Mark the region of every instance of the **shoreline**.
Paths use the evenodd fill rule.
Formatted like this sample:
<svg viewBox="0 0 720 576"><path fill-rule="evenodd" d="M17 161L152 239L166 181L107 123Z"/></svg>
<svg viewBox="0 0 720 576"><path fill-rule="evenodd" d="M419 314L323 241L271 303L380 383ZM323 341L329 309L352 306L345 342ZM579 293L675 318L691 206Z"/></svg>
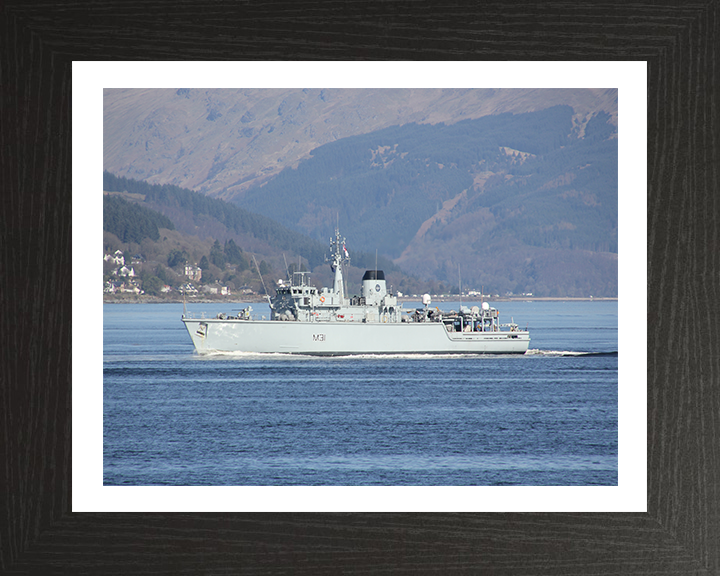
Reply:
<svg viewBox="0 0 720 576"><path fill-rule="evenodd" d="M504 296L495 298L486 298L490 302L597 302L618 301L618 297L548 297L520 296L516 297ZM183 304L183 298L164 297L139 295L128 295L127 297L103 296L103 304L135 304L156 303ZM185 300L186 304L200 303L204 304L213 303L242 304L267 303L267 298L263 296L245 296L239 299L231 296L212 298L205 297L197 298L189 298ZM433 303L459 302L459 296L431 298ZM419 302L421 297L404 297L398 297L398 302L406 303L411 302ZM463 301L477 303L482 299L463 297Z"/></svg>

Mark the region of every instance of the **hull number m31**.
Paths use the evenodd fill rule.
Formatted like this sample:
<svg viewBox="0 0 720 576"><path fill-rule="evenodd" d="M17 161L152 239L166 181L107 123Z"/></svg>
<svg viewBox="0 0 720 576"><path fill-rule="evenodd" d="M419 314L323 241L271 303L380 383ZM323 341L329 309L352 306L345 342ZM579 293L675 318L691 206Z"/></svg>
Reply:
<svg viewBox="0 0 720 576"><path fill-rule="evenodd" d="M315 341L324 342L326 339L326 335L324 334L313 334L313 341Z"/></svg>

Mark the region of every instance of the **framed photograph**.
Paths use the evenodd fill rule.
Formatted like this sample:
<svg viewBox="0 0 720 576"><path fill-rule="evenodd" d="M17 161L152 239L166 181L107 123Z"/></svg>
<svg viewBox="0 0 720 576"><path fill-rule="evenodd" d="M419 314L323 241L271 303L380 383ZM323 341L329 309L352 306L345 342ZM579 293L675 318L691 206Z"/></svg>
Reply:
<svg viewBox="0 0 720 576"><path fill-rule="evenodd" d="M491 8L481 15L449 8L454 25L439 31L415 11L401 9L314 14L285 7L268 13L260 6L197 13L182 5L171 18L160 4L148 9L171 24L154 28L112 6L59 11L52 27L44 14L13 4L3 6L3 85L11 86L3 108L2 170L11 200L3 214L3 248L8 260L3 292L8 347L2 407L6 433L6 525L0 557L3 569L19 572L176 573L180 571L267 573L283 568L314 573L441 570L568 574L580 572L678 574L711 572L718 567L718 499L711 498L718 439L714 310L712 279L718 275L713 240L717 226L714 134L717 129L710 81L717 21L715 6L664 7L619 5L611 17L596 7L581 11ZM110 486L103 483L102 302L93 287L99 274L101 196L92 192L101 183L103 88L237 87L236 73L247 87L327 87L329 69L337 88L360 88L369 73L375 86L470 87L609 87L618 89L620 307L619 312L618 477L617 486L245 486ZM302 60L319 57L345 61L277 63L288 56ZM30 318L30 327L11 325L9 318ZM243 63L215 63L216 58L251 60ZM358 58L404 62L347 62ZM602 34L587 34L603 21Z"/></svg>
<svg viewBox="0 0 720 576"><path fill-rule="evenodd" d="M400 306L388 325L377 325L377 335L345 337L337 329L365 332L374 328L365 322L367 312L356 306L341 309L347 316L362 315L362 324L344 322L324 327L321 342L311 341L299 365L291 358L256 357L232 357L227 354L255 351L258 344L267 339L267 352L282 353L282 333L293 331L286 350L303 340L299 323L254 324L251 339L244 345L234 344L240 336L232 336L233 347L214 362L202 363L171 355L162 361L157 344L159 322L167 322L164 338L168 338L179 319L148 322L156 310L168 310L169 304L107 304L91 316L98 320L92 329L84 329L74 340L88 339L80 348L90 352L83 364L90 372L74 385L76 404L74 425L79 431L74 449L76 474L74 503L77 511L157 511L162 492L170 499L162 506L181 511L190 504L193 510L215 511L343 511L347 512L444 511L645 511L645 428L642 419L632 415L642 414L645 404L644 356L635 352L645 340L644 327L630 320L645 313L646 292L629 287L645 286L644 220L635 215L645 213L645 196L636 192L645 188L645 173L637 170L636 159L645 157L645 63L459 63L305 63L188 63L169 66L165 63L74 63L74 84L81 94L94 95L87 100L79 96L75 101L75 135L79 157L87 159L98 154L104 142L104 168L129 167L120 176L139 174L148 158L157 158L146 168L154 173L167 165L168 152L151 152L147 149L161 146L154 134L177 132L183 148L201 159L203 142L213 140L218 131L226 134L223 146L242 146L246 138L237 133L237 118L243 110L240 128L255 131L249 141L258 142L251 153L241 151L228 158L255 156L278 141L287 157L294 158L287 144L302 136L291 136L292 127L298 124L302 134L323 129L315 125L305 126L301 117L311 117L316 106L325 123L332 122L327 110L341 109L334 116L346 117L342 102L350 101L349 110L358 117L380 116L383 109L423 107L410 118L420 115L441 117L445 98L456 119L480 117L455 124L435 121L408 125L432 129L457 127L457 135L442 135L444 156L455 159L473 147L487 150L474 169L487 179L493 174L487 169L502 162L498 154L516 165L524 161L516 155L537 152L551 136L537 132L547 125L560 132L587 131L587 137L571 136L565 144L557 143L557 152L545 151L549 158L520 172L518 179L531 179L527 175L549 164L567 162L585 166L600 166L606 155L609 160L591 180L600 182L596 189L580 183L583 174L573 186L556 189L533 210L547 210L553 222L557 211L566 207L560 202L553 210L548 205L557 193L565 199L582 194L588 197L572 205L587 206L594 211L565 226L589 228L601 203L607 205L610 217L600 235L601 239L617 238L618 223L640 233L620 235L619 319L613 302L600 303L600 282L581 299L555 298L528 303L534 297L525 294L520 301L488 307L488 314L497 309L522 321L522 314L531 315L530 325L542 324L544 318L554 316L553 330L562 332L562 322L568 322L567 342L540 337L525 355L535 365L496 363L486 357L475 359L451 354L464 350L440 349L432 361L427 354L407 355L438 345L428 336L414 337L410 330L430 328L429 323L400 322ZM191 294L184 317L199 353L203 353L214 332L241 329L253 325L234 319L204 321L203 307ZM76 179L74 204L91 210L87 217L84 209L75 212L76 220L96 220L94 235L74 242L77 249L88 249L87 255L76 255L74 262L84 262L91 257L90 248L99 244L99 197L86 198L85 190L98 185L90 173L86 183L80 173ZM383 212L400 211L391 217L396 223L393 229L396 233L403 216L413 204L430 203L422 197L422 182L427 179L436 188L431 172L419 178L403 200L398 184L394 184L395 205L384 205ZM481 186L468 192L450 192L452 203L481 219L488 210L466 198L475 191L477 197L493 195ZM184 413L179 406L167 415L167 400L155 395L167 386L176 391L191 406L207 405L209 413L202 415L194 409ZM236 406L222 420L230 419L236 424L227 429L217 421L217 437L193 430L195 419L203 429L223 404ZM272 179L250 191L271 199L267 209L259 208L263 215L275 216L278 205L290 203L294 198L276 199L283 190L272 192ZM615 317L606 343L589 348L580 343L582 327L578 317L587 318L586 335L596 339L608 317ZM354 352L371 357L359 363L322 361L316 365L307 363L307 354L345 355ZM475 248L464 253L461 259L466 283L470 282L476 266L491 266L489 253L474 261ZM456 385L444 393L459 397L456 404L436 403L437 391L444 381L467 381L467 388ZM344 410L345 402L332 401L321 406L321 397L351 397L357 413L364 404L372 414L350 416ZM417 135L386 135L382 138L400 138L399 164L407 154L429 154L426 149L416 152L405 143L419 140ZM606 116L608 134L602 138L609 148L595 150L592 137L593 126ZM374 346L383 341L384 331L410 328L377 350L395 353L388 359L373 348L357 348L369 341ZM278 390L270 373L277 373L278 382L291 383L290 373L302 373L297 389L282 386L280 396L264 397L264 390ZM370 217L368 213L354 226L354 211L343 212L343 223L361 237ZM582 251L583 258L599 269L603 265L599 259L617 258L608 249L604 252ZM490 319L486 329L500 332L479 333L494 342L509 327ZM364 182L356 192L345 192L363 205L368 191L383 185ZM488 388L483 382L506 382L507 372L524 372L535 376L513 378L504 389ZM512 398L520 388L524 395L536 396L536 401L509 403L505 413L500 397ZM104 406L94 384L103 372L96 360L105 357ZM207 390L217 387L220 394L230 394L214 408L207 404ZM409 373L435 374L426 378L418 376L416 385L405 393L399 392ZM157 422L168 418L179 421L184 432L162 431ZM425 417L419 426L405 424L408 405ZM285 417L263 412L264 403L279 407L287 397L292 398L283 410ZM143 350L138 335L148 323L150 348ZM430 414L457 410L458 418L434 420ZM309 199L299 201L296 210L301 210L306 201L319 202L319 189L315 186ZM103 486L85 480L97 478L97 466L104 464ZM468 141L460 151L449 152L451 139ZM254 392L255 370L262 370L267 377ZM271 115L256 126L248 116L261 115L266 108ZM165 360L175 367L171 372L184 374L179 381L172 377L168 380ZM430 248L443 240L428 244L427 235L421 260L428 261ZM347 349L325 351L331 342L345 341ZM618 272L610 266L607 283L617 286ZM212 459L207 460L209 447L228 445ZM385 229L382 223L369 229L375 241ZM436 427L445 429L450 438L445 439L426 430ZM318 296L317 306L308 308L314 315L327 309ZM126 342L111 343L124 330L133 337ZM321 428L324 438L337 437L343 440L334 444L314 436ZM584 161L575 160L583 146L592 150ZM406 408L394 413L382 408L398 402ZM509 148L500 146L517 141L522 151L508 153ZM419 448L407 449L411 437L422 437ZM587 392L588 396L572 397L563 387ZM543 188L550 188L557 175L543 176ZM367 370L383 372L375 387ZM589 106L606 106L610 113L588 112ZM567 419L567 412L580 409L587 416ZM410 238L425 216L408 225ZM236 78L243 78L242 93L232 88ZM487 111L503 112L506 105L517 113L488 115ZM84 235L94 229L75 225L76 233ZM507 259L522 246L505 250L498 245ZM192 485L193 497L182 494L184 484ZM484 136L470 140L466 133L474 129ZM229 174L236 174L229 159L222 162ZM376 405L365 395L364 388L373 389ZM97 452L97 438L104 437L104 452ZM563 251L553 258L574 258L571 252ZM230 375L238 392L232 392L226 385ZM537 266L542 268L554 266L540 257ZM558 177L563 181L572 179L564 168ZM146 441L141 440L142 429L153 430ZM84 473L86 456L96 459ZM451 218L447 210L430 218ZM496 143L487 134L497 132L502 135ZM530 410L532 421L516 416ZM151 373L155 365L163 376L156 379ZM447 342L446 330L440 330L439 341ZM292 423L301 421L312 423L305 429ZM233 509L229 510L227 493L232 492ZM542 397L557 399L547 404L539 404ZM214 383L211 376L217 369L221 379ZM183 173L194 173L198 170L185 165ZM205 446L193 457L193 445ZM357 437L347 429L366 430ZM273 427L265 442L262 430ZM527 108L545 110L521 115ZM261 301L254 306L269 315ZM264 338L260 328L275 331ZM204 114L210 101L213 117ZM303 184L285 184L285 188L296 189ZM342 389L344 379L356 384ZM328 287L327 298L335 298L333 289ZM251 406L245 404L247 394L254 399ZM575 286L582 272L576 271L573 280ZM564 371L563 384L554 375ZM617 288L612 289L605 296L617 296ZM474 398L484 394L486 401L479 403ZM299 414L300 406L307 406L307 414ZM176 486L168 490L157 490L162 485ZM360 143L360 152L373 144ZM120 202L122 189L112 197ZM589 374L603 374L596 382ZM103 422L90 415L104 414ZM475 438L460 443L456 437ZM196 117L201 124L187 126ZM104 340L105 351L95 348ZM184 88L169 88L185 81ZM545 287L544 296L556 293ZM124 353L132 345L133 357ZM541 429L547 430L547 439L542 439ZM562 151L575 145L579 151ZM619 359L621 379L616 380ZM566 422L564 432L559 428L561 420ZM178 451L175 447L179 441L185 447ZM185 129L175 125L177 116ZM133 269L144 267L139 259ZM314 323L307 323L307 330L313 331ZM330 422L343 421L337 429ZM162 437L167 435L169 444L163 445ZM339 370L345 376L335 382ZM230 446L244 445L240 452ZM472 415L482 415L483 424ZM585 362L572 368L581 357ZM184 381L197 383L185 388ZM136 86L130 91L119 86ZM495 122L486 127L478 122ZM151 176L149 183L163 176ZM448 238L447 230L438 238ZM277 116L278 124L268 123ZM448 173L441 180L454 178ZM247 426L249 437L241 431ZM506 135L513 130L514 140ZM518 328L515 336L525 334ZM201 395L194 399L193 389ZM409 246L402 254L412 253ZM313 316L314 321L328 320ZM431 141L440 137L427 135ZM466 374L457 379L452 374ZM512 122L511 129L502 123Z"/></svg>

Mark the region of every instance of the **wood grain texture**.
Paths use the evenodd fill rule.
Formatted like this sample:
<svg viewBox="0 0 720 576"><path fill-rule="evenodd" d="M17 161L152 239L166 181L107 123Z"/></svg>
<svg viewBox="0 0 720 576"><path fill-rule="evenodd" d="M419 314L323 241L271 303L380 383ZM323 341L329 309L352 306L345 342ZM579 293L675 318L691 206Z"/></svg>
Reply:
<svg viewBox="0 0 720 576"><path fill-rule="evenodd" d="M408 1L373 3L363 1L313 2L149 0L145 2L98 1L61 3L5 1L0 7L0 182L5 200L0 215L0 325L3 341L0 365L0 572L8 574L410 574L616 575L625 574L709 575L720 573L720 221L719 2L487 3ZM647 60L649 76L648 123L648 514L71 514L71 60L75 60L210 59L400 59Z"/></svg>

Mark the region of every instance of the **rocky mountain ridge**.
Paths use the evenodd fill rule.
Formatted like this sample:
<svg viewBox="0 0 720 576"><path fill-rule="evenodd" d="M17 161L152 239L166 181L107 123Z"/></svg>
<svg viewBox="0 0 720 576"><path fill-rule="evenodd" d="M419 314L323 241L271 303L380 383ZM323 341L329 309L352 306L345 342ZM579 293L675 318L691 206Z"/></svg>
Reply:
<svg viewBox="0 0 720 576"><path fill-rule="evenodd" d="M268 89L262 90L180 89L105 89L104 96L104 169L120 176L144 180L153 184L172 184L226 199L237 198L250 187L261 184L287 167L296 166L318 146L347 137L407 123L431 124L450 123L508 112L519 113L535 111L561 104L574 108L572 131L582 136L588 121L599 112L606 112L617 125L617 91L612 89L543 89L531 90L509 89Z"/></svg>

